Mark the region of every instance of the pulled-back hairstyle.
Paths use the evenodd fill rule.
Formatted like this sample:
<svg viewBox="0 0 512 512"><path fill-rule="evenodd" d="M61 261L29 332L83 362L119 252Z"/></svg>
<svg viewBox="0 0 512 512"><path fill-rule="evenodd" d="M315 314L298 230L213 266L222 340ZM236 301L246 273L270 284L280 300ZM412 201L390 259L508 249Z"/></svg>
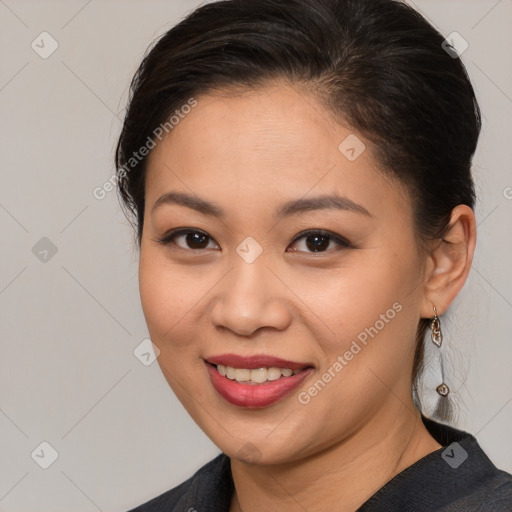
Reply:
<svg viewBox="0 0 512 512"><path fill-rule="evenodd" d="M420 247L427 241L443 236L453 208L460 204L473 208L475 199L470 167L481 127L480 111L464 65L453 50L447 52L443 36L412 8L397 0L224 0L203 5L162 36L145 56L131 83L129 103L115 156L119 194L135 225L140 245L144 220L146 156L141 159L139 150L155 139L155 131L193 98L212 91L238 87L249 89L284 80L310 91L339 120L365 137L370 143L381 170L403 183L409 191L414 207L414 218ZM425 332L429 319L419 321L412 379L415 383L422 367Z"/></svg>

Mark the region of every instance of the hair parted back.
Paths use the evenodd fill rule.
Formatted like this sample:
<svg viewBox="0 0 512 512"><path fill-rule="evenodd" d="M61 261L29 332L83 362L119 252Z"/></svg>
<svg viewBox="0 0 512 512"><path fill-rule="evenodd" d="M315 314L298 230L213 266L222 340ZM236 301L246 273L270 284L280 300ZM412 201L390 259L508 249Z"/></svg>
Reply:
<svg viewBox="0 0 512 512"><path fill-rule="evenodd" d="M370 141L381 170L404 184L411 195L419 244L442 236L448 225L453 208L460 204L474 208L475 196L470 166L481 128L480 110L464 65L459 58L454 58L441 46L445 38L415 10L399 0L223 0L202 5L167 32L149 49L131 83L129 102L115 154L119 193L128 213L134 221L140 244L144 217L146 156L132 166L126 164L172 113L190 100L212 91L232 88L253 89L281 80L308 90L339 120ZM423 318L418 325L417 346L412 378L415 382L422 366L424 337L429 321Z"/></svg>

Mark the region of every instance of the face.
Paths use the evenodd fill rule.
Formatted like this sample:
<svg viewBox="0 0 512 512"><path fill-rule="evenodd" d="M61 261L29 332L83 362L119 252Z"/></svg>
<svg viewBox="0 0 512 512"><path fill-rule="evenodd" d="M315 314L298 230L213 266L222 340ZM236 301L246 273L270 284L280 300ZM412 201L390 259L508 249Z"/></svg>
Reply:
<svg viewBox="0 0 512 512"><path fill-rule="evenodd" d="M376 418L402 413L410 400L412 361L422 293L422 259L418 251L410 199L403 187L380 172L368 140L334 120L312 96L283 84L238 94L214 94L197 97L197 104L150 154L146 179L146 203L140 257L140 289L143 309L153 343L160 349L159 364L173 391L199 426L229 457L268 463L294 461L340 443Z"/></svg>

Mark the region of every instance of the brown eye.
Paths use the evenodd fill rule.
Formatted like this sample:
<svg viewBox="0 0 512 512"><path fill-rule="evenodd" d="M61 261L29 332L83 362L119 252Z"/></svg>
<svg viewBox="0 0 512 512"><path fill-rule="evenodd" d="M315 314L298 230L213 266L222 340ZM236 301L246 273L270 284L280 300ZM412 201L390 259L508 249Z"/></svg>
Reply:
<svg viewBox="0 0 512 512"><path fill-rule="evenodd" d="M213 243L213 239L208 235L202 231L182 228L183 229L174 230L167 234L159 242L165 245L173 244L183 249L200 250L209 248L209 243ZM214 248L218 246L214 243Z"/></svg>
<svg viewBox="0 0 512 512"><path fill-rule="evenodd" d="M349 242L342 237L326 231L312 231L310 230L299 234L292 243L299 246L299 248L294 249L290 252L310 252L314 253L323 252L327 252L332 248L337 246L340 248L347 248L351 246ZM303 239L305 241L298 243L298 242Z"/></svg>

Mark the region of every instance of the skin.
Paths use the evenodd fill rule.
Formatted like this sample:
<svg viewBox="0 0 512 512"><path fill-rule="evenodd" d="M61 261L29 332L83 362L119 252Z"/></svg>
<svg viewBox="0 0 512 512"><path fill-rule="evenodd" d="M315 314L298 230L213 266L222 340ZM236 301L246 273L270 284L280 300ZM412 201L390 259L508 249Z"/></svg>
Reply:
<svg viewBox="0 0 512 512"><path fill-rule="evenodd" d="M148 162L146 182L146 206L140 254L140 289L142 305L152 341L160 349L159 364L169 384L190 415L219 448L230 457L235 489L230 510L354 510L399 472L441 446L428 434L411 399L411 377L418 319L433 317L433 304L442 315L465 282L475 246L474 212L462 205L454 209L447 236L420 252L410 195L402 185L380 171L369 142L356 133L367 149L354 161L349 161L337 148L354 131L335 120L312 95L282 82L240 94L223 91L201 96L192 112L152 151ZM297 390L273 406L247 410L230 404L213 389L203 360L222 353L265 354L311 364L316 369ZM397 302L402 308L306 406L298 401L298 393L309 389L365 329L371 326ZM273 213L286 201L334 192L364 207L370 215L330 208L304 212L277 220ZM226 216L206 215L180 204L162 203L154 208L159 197L171 191L193 194L224 209ZM293 241L302 230L325 230L350 241L348 248L329 239L318 253L303 238ZM164 244L160 241L170 230L185 227L207 233L203 249L182 234ZM235 250L250 235L264 251L253 263L246 263ZM250 452L252 462L242 455Z"/></svg>

